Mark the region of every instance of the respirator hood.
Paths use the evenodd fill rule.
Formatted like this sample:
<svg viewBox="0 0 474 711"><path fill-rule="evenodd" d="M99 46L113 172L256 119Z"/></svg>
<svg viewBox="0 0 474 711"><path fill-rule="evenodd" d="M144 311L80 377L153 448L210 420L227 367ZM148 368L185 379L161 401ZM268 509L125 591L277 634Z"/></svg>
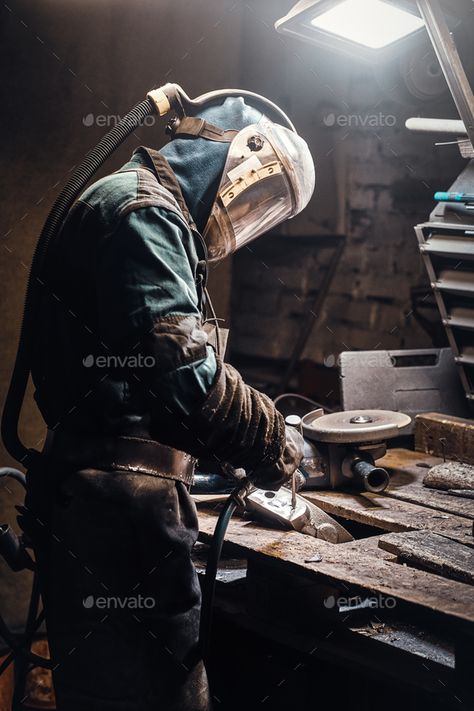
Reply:
<svg viewBox="0 0 474 711"><path fill-rule="evenodd" d="M216 141L200 136L190 136L183 133L175 133L169 143L159 151L168 161L180 185L186 204L200 233L204 230L213 206L228 153L230 144L228 141ZM260 120L262 113L245 103L243 97L225 97L220 105L213 105L202 108L193 118L202 119L205 124L216 126L223 130L238 131ZM178 122L173 121L170 127L171 132Z"/></svg>
<svg viewBox="0 0 474 711"><path fill-rule="evenodd" d="M211 92L191 100L178 85L169 84L149 93L148 98L154 101L158 112L163 115L173 108L177 114L168 122L167 131L173 140L161 150L175 172L190 212L206 244L210 261L220 260L274 227L299 213L307 204L314 190L315 180L314 164L306 142L299 136L290 120L280 108L264 97L244 90L230 89Z"/></svg>

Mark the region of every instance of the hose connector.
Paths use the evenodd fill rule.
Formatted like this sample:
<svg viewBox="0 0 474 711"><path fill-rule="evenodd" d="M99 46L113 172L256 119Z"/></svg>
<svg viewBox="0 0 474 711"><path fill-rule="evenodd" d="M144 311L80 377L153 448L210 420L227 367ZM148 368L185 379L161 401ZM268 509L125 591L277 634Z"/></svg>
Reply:
<svg viewBox="0 0 474 711"><path fill-rule="evenodd" d="M155 108L156 112L159 116L163 116L167 114L171 109L171 103L169 98L164 87L173 86L172 84L168 84L158 88L152 90L147 93L147 97L153 104Z"/></svg>

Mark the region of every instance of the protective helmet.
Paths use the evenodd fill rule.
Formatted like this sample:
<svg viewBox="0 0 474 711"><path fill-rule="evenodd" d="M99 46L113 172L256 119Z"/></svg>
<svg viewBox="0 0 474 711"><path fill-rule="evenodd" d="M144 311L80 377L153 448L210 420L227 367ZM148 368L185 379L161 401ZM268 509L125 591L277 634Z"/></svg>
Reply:
<svg viewBox="0 0 474 711"><path fill-rule="evenodd" d="M163 92L169 104L177 110L178 118L173 120L169 126L171 136L192 135L214 141L230 143L219 186L203 235L210 261L220 260L252 241L265 232L302 211L312 196L315 184L314 164L307 144L297 133L292 123L280 108L260 95L241 90L214 91L191 100L178 85L167 85L159 90ZM255 123L240 130L222 129L194 116L206 106L221 103L229 96L243 97L247 103L263 112L262 117ZM161 106L164 98L160 94Z"/></svg>
<svg viewBox="0 0 474 711"><path fill-rule="evenodd" d="M265 116L258 122L239 131L230 145L221 180L209 219L203 233L210 260L219 260L242 247L277 225L301 212L311 198L315 184L314 164L306 142L294 132L273 122Z"/></svg>

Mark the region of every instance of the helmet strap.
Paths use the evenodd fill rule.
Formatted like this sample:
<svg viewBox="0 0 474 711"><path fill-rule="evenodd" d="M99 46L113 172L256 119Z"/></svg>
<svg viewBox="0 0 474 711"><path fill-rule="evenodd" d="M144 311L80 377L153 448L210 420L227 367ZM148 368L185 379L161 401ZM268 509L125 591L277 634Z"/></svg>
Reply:
<svg viewBox="0 0 474 711"><path fill-rule="evenodd" d="M230 143L239 132L236 130L224 130L208 122L201 118L186 116L182 118L175 117L170 120L166 127L166 131L173 139L180 136L197 137L212 141Z"/></svg>

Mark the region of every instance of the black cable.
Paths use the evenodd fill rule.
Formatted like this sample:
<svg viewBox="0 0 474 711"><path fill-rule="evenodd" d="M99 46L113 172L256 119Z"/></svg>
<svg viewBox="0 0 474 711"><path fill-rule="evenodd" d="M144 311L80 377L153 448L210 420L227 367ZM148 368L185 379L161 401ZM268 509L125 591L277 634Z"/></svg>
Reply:
<svg viewBox="0 0 474 711"><path fill-rule="evenodd" d="M232 493L227 500L219 516L209 548L204 584L200 626L200 647L203 660L207 659L209 648L213 614L213 606L214 602L217 571L226 532L231 518L237 506L237 499Z"/></svg>
<svg viewBox="0 0 474 711"><path fill-rule="evenodd" d="M84 160L74 172L58 196L49 214L37 243L32 260L27 286L24 310L16 359L5 403L1 426L2 438L8 452L18 461L26 466L33 452L21 442L18 432L18 423L30 372L32 347L36 312L41 286L41 275L47 252L52 242L57 235L69 210L88 182L105 161L145 118L155 111L154 103L148 98L138 104L110 130L88 154Z"/></svg>
<svg viewBox="0 0 474 711"><path fill-rule="evenodd" d="M191 486L190 493L194 495L199 494L230 494L236 485L228 479L218 474L213 473L207 474L199 471L194 473L193 482Z"/></svg>
<svg viewBox="0 0 474 711"><path fill-rule="evenodd" d="M210 636L212 624L217 572L225 536L231 518L237 506L243 506L245 498L251 489L252 485L248 478L244 477L225 502L224 506L219 516L209 548L205 574L200 624L200 649L203 660L207 658L210 644Z"/></svg>
<svg viewBox="0 0 474 711"><path fill-rule="evenodd" d="M206 286L204 288L204 292L206 299L206 304L208 307L211 314L211 318L206 319L206 322L213 322L215 330L216 338L216 352L217 356L223 357L224 355L222 351L219 324L219 320L224 320L218 318L215 310L208 290Z"/></svg>

